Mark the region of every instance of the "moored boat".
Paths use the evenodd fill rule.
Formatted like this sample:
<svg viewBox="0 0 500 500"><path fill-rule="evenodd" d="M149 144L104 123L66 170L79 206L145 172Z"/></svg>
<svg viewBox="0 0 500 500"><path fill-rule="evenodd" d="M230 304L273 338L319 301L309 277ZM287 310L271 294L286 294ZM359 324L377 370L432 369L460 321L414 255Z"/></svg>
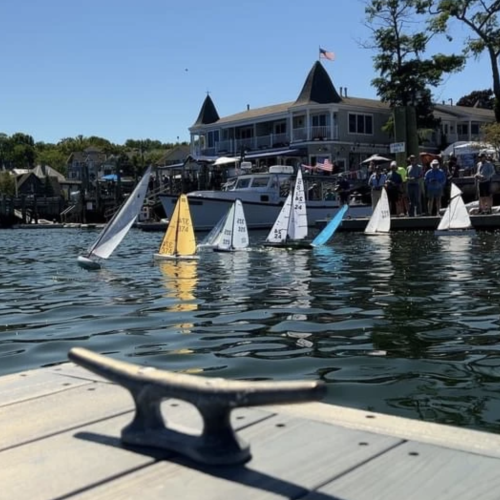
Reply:
<svg viewBox="0 0 500 500"><path fill-rule="evenodd" d="M271 229L295 181L296 174L293 167L276 165L270 167L267 172L257 172L245 173L228 180L221 190L211 190L195 191L188 193L190 209L195 230L211 230L229 209L232 204L237 198L241 200L244 207L248 229ZM321 178L304 175L308 226L314 226L317 220L334 217L342 205L338 198L331 199L324 199L323 188L322 184L332 186L335 182L335 178L328 176ZM351 201L346 217L368 217L371 213L371 206ZM167 217L172 213L178 196L173 194L160 194L160 198Z"/></svg>

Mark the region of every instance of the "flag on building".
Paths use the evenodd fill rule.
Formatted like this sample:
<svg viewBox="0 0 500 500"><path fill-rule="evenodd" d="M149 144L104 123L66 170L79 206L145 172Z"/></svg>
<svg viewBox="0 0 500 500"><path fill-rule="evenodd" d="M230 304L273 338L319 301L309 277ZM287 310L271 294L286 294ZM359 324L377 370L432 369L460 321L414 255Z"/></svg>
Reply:
<svg viewBox="0 0 500 500"><path fill-rule="evenodd" d="M315 166L305 165L307 164L302 164L301 167L307 170L313 171L317 169L316 168Z"/></svg>
<svg viewBox="0 0 500 500"><path fill-rule="evenodd" d="M333 52L327 51L323 49L320 46L319 51L319 58L322 59L326 59L331 61L335 60L335 55Z"/></svg>
<svg viewBox="0 0 500 500"><path fill-rule="evenodd" d="M320 163L315 166L320 170L328 172L333 172L333 165L328 158L324 160L324 163Z"/></svg>

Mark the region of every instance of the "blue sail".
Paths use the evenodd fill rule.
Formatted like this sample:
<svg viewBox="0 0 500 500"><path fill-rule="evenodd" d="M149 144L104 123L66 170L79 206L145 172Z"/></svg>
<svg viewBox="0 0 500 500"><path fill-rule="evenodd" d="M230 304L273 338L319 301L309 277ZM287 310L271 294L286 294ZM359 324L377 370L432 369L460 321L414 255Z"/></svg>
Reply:
<svg viewBox="0 0 500 500"><path fill-rule="evenodd" d="M347 204L344 204L339 210L335 216L323 229L314 239L311 244L313 246L319 246L324 244L328 242L335 232L340 225L345 214L349 208Z"/></svg>

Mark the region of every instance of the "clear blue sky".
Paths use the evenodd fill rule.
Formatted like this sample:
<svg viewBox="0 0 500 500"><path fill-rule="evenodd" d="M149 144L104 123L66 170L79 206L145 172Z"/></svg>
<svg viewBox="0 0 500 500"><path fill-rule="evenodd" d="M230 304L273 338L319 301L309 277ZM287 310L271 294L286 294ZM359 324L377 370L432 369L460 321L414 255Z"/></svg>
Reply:
<svg viewBox="0 0 500 500"><path fill-rule="evenodd" d="M188 127L193 124L208 90L221 116L241 112L249 104L252 108L295 100L313 63L318 59L318 46L336 53L336 61L323 61L336 87L347 87L350 96L376 98L376 93L369 83L375 76L372 61L373 52L359 46L371 34L364 24L364 2L359 0L260 0L244 1L220 0L2 0L0 34L0 131L10 135L18 131L32 135L36 141L56 142L65 137L96 135L122 145L126 139L156 139L166 142L189 139ZM456 99L472 91L492 87L489 60L484 56L478 61L470 60L464 72L447 78L441 87L433 92L437 101ZM465 32L459 25L455 30L457 41L450 45L443 40L436 48L441 52L458 51Z"/></svg>

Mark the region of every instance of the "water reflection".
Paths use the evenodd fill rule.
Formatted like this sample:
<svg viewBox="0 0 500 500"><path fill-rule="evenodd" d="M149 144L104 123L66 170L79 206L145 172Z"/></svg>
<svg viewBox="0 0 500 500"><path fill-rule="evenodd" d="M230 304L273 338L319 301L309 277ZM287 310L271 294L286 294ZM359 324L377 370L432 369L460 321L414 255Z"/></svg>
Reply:
<svg viewBox="0 0 500 500"><path fill-rule="evenodd" d="M54 229L50 231L14 231L0 241L0 251L7 258L0 262L0 319L0 374L66 361L68 348L77 345L124 359L176 371L204 372L205 376L260 379L310 378L327 380L330 389L326 402L405 416L498 431L500 363L500 237L491 233L478 233L476 237L436 237L433 233L401 232L371 238L355 233L339 233L330 245L310 250L284 251L273 249L258 249L230 254L207 252L197 261L165 261L152 268L150 250L158 247L160 234L131 231L107 266L97 273L84 272L75 266L74 253L85 244L81 232ZM60 258L53 260L53 248L58 248Z"/></svg>
<svg viewBox="0 0 500 500"><path fill-rule="evenodd" d="M157 265L163 277L163 284L167 292L164 296L174 300L167 306L166 310L173 312L186 312L195 311L199 308L196 301L195 292L198 280L198 261L194 259L184 260L178 259L176 260L169 260L159 261ZM179 327L185 333L190 333L193 323L189 322L184 322L174 326Z"/></svg>

